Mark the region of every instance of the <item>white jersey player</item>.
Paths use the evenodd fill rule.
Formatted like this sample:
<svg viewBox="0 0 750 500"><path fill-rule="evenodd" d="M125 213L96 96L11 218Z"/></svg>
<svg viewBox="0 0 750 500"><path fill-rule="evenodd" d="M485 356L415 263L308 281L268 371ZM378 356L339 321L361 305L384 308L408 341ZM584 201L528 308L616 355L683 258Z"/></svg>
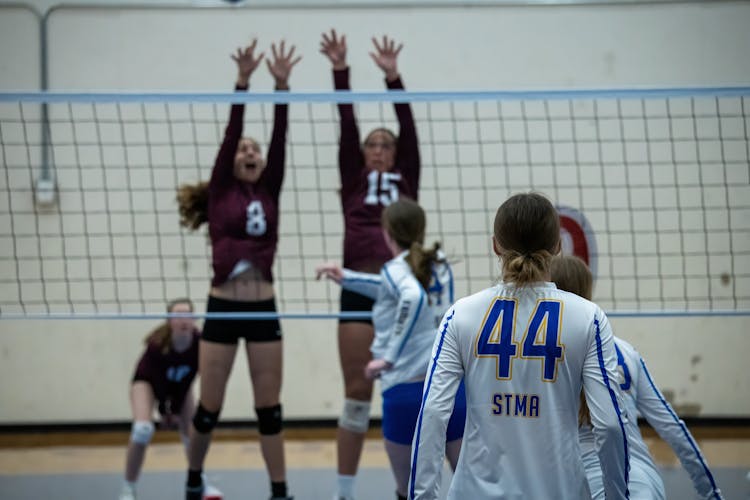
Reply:
<svg viewBox="0 0 750 500"><path fill-rule="evenodd" d="M384 238L395 257L384 265L379 275L340 269L337 265L327 264L318 268L318 275L324 275L340 283L342 287L374 299L373 318L375 337L371 347L373 359L366 367L367 378L380 377L383 403L383 432L386 448L397 484L397 498L406 499L412 439L421 403L423 385L438 324L454 299L454 287L451 267L437 244L429 251L422 247L426 222L424 212L418 204L408 199L401 199L385 208L383 214ZM457 461L465 422L465 397L462 388L451 402L453 414L442 437L442 446L454 468Z"/></svg>
<svg viewBox="0 0 750 500"><path fill-rule="evenodd" d="M379 275L342 269L342 287L374 299L373 320L375 336L371 349L374 360L382 360L387 369L378 368L379 362L372 367L373 375L380 375L381 390L385 391L399 383L424 380L430 353L441 318L454 301L454 288L452 272L443 252L437 251L437 259L432 266L430 288L425 290L414 275L406 259L410 251L403 251L384 265Z"/></svg>
<svg viewBox="0 0 750 500"><path fill-rule="evenodd" d="M549 280L549 261L560 245L559 215L543 195L534 193L511 196L499 209L495 218L493 246L503 265L503 282L457 302L444 316L433 349L414 444L409 499L437 499L442 465L442 442L455 391L463 377L466 386L467 418L459 461L448 494L447 499L586 499L589 494L577 437L579 396L583 388L589 406L609 499L627 498L628 455L624 427L627 422L616 377L616 357L610 325L604 312L595 304L573 294L558 290Z"/></svg>
<svg viewBox="0 0 750 500"><path fill-rule="evenodd" d="M634 347L616 336L615 342L619 371L618 382L623 393L624 405L631 418L626 425L630 458L629 490L632 499L658 500L666 498L663 482L647 446L644 442L635 416L640 413L657 432L672 448L689 474L695 489L701 499L722 499L721 493L695 441L684 423L676 414L657 387L640 355ZM593 277L585 263L577 257L566 256L553 259L551 270L552 279L558 287L587 298L591 297ZM584 420L579 431L579 436L584 464L593 500L605 499L605 494L601 468L594 447L594 436L584 411Z"/></svg>

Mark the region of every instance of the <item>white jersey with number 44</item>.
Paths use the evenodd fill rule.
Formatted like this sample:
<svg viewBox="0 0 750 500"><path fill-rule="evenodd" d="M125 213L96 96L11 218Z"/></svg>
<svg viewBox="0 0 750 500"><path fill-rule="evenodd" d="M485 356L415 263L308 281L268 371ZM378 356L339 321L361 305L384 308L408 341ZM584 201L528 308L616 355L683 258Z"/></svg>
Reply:
<svg viewBox="0 0 750 500"><path fill-rule="evenodd" d="M627 445L624 436L625 416L617 380L617 361L611 328L605 314L597 305L578 296L558 289L553 283L539 282L524 288L502 283L456 302L443 318L433 348L424 388L423 405L416 427L409 492L409 499L437 499L443 463L445 431L458 385L464 378L467 403L467 419L459 461L448 495L448 499L587 499L589 494L578 442L578 414L581 389L586 393L609 499L627 498Z"/></svg>

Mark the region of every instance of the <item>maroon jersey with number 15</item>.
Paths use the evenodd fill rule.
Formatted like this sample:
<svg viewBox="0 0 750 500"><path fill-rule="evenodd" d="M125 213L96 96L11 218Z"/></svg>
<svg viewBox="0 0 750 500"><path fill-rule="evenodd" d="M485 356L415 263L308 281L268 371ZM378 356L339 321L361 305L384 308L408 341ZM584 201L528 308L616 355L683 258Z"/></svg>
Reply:
<svg viewBox="0 0 750 500"><path fill-rule="evenodd" d="M395 103L394 107L399 124L399 132L394 166L388 173L365 169L360 136L352 104L339 104L341 134L339 149L339 168L342 188L341 195L345 226L344 249L344 267L356 270L380 268L392 255L383 238L381 226L381 214L384 207L403 196L417 200L420 174L420 160L417 135L413 116L409 103ZM349 90L349 70L334 70L334 81L336 90ZM391 82L386 82L389 89L404 89L400 78Z"/></svg>

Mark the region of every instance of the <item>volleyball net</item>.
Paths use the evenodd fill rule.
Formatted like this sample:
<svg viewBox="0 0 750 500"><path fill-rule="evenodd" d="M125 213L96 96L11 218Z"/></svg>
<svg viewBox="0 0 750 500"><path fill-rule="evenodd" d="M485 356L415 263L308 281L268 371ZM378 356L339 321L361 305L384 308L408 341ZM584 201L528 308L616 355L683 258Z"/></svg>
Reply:
<svg viewBox="0 0 750 500"><path fill-rule="evenodd" d="M489 242L495 209L512 193L534 190L545 193L560 209L564 252L584 256L596 274L595 298L607 311L743 313L750 309L750 88L699 88L608 91L500 92L403 92L195 94L0 94L0 316L31 317L59 314L128 314L161 313L168 300L187 295L203 306L211 275L210 248L205 226L194 234L180 227L175 192L179 185L208 179L225 127L231 102L246 102L245 132L266 148L270 138L275 100L290 101L286 172L280 204L279 246L274 267L277 301L281 313L338 313L338 286L315 281L315 267L324 261L342 261L343 219L340 206L337 155L339 129L336 102L354 102L362 135L383 125L398 131L392 101L411 101L416 121L422 161L419 201L427 212L427 245L439 240L454 265L457 297L483 289L498 279L499 267Z"/></svg>

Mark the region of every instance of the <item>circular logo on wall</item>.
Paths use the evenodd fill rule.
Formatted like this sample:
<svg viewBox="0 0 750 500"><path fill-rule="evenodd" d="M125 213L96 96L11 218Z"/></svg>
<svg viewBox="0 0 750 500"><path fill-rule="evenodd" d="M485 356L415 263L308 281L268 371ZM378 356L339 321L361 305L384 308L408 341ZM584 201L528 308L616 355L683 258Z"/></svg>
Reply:
<svg viewBox="0 0 750 500"><path fill-rule="evenodd" d="M574 255L579 257L588 265L595 280L597 275L597 258L598 254L597 250L594 230L582 212L570 207L558 204L557 208L560 219L562 251L563 255Z"/></svg>

